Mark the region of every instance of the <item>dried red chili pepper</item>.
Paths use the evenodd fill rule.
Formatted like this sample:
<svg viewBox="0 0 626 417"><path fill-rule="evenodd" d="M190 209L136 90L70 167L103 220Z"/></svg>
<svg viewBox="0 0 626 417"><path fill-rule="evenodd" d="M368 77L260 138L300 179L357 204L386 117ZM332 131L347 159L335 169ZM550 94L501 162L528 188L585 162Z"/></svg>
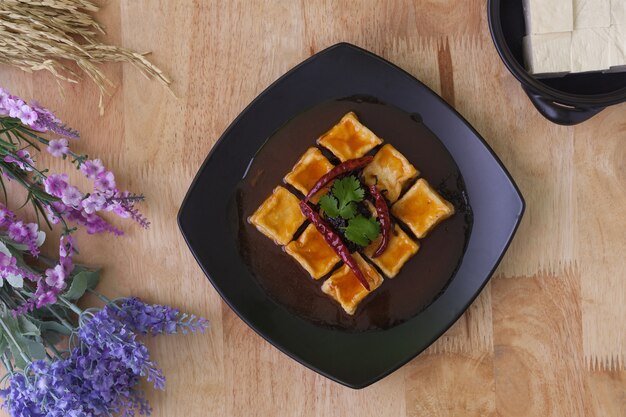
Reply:
<svg viewBox="0 0 626 417"><path fill-rule="evenodd" d="M381 225L381 230L382 238L379 246L373 256L375 258L381 255L387 247L389 242L391 231L391 220L387 203L382 195L375 185L369 187L370 193L374 199L378 220Z"/></svg>
<svg viewBox="0 0 626 417"><path fill-rule="evenodd" d="M300 208L303 213L323 236L325 240L344 262L352 271L363 286L369 291L370 289L369 283L363 274L358 265L352 256L349 250L337 232L305 201L300 201Z"/></svg>
<svg viewBox="0 0 626 417"><path fill-rule="evenodd" d="M366 157L348 160L336 166L318 180L307 194L304 200L306 202L314 195L332 180L342 174L362 168L368 164L373 160L373 156L364 156Z"/></svg>

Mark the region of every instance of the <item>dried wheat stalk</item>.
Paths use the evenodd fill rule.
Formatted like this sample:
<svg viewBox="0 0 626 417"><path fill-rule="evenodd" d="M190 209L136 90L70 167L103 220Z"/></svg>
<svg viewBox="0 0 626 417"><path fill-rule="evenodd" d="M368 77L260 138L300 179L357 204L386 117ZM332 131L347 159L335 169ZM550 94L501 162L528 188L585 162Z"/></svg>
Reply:
<svg viewBox="0 0 626 417"><path fill-rule="evenodd" d="M104 109L103 98L112 83L96 65L105 62L125 62L133 65L149 78L156 79L167 87L171 82L161 70L146 59L144 55L127 49L102 43L96 36L105 33L103 29L94 19L92 13L99 11L99 7L89 0L0 0L0 63L12 65L29 72L43 70L49 71L60 80L77 83L80 75L62 63L64 60L73 61L100 89L99 109L102 114Z"/></svg>

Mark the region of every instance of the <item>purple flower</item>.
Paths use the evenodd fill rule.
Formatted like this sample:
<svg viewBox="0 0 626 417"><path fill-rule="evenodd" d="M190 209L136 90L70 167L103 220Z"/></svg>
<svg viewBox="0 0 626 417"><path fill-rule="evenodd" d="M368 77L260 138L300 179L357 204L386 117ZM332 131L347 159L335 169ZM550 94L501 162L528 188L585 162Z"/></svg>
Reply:
<svg viewBox="0 0 626 417"><path fill-rule="evenodd" d="M19 113L18 117L23 124L30 127L37 121L38 115L30 106L26 104L22 104L19 109Z"/></svg>
<svg viewBox="0 0 626 417"><path fill-rule="evenodd" d="M32 223L25 224L21 221L17 221L10 225L8 229L9 237L13 240L18 243L22 243L29 239L37 239L37 234L38 228L36 224Z"/></svg>
<svg viewBox="0 0 626 417"><path fill-rule="evenodd" d="M68 138L75 139L79 139L79 132L63 124L53 113L36 103L32 103L32 107L37 114L37 120L31 127L36 130L42 132L49 131Z"/></svg>
<svg viewBox="0 0 626 417"><path fill-rule="evenodd" d="M15 154L15 156L9 155L5 156L4 162L11 163L18 165L22 170L27 171L32 171L32 168L35 164L28 151L24 149L19 149Z"/></svg>
<svg viewBox="0 0 626 417"><path fill-rule="evenodd" d="M6 227L10 225L15 219L15 215L3 205L0 202L0 227Z"/></svg>
<svg viewBox="0 0 626 417"><path fill-rule="evenodd" d="M22 100L14 96L9 96L6 100L6 108L8 111L9 116L13 118L19 118L21 111L21 106L25 103Z"/></svg>
<svg viewBox="0 0 626 417"><path fill-rule="evenodd" d="M0 252L0 278L5 279L11 275L21 276L32 281L38 280L39 276L21 267L17 266L17 260L14 256L10 256Z"/></svg>
<svg viewBox="0 0 626 417"><path fill-rule="evenodd" d="M8 230L9 238L18 243L27 245L31 254L36 257L39 253L39 250L37 246L38 228L37 224L33 223L29 223L25 224L21 221L16 221L9 225Z"/></svg>
<svg viewBox="0 0 626 417"><path fill-rule="evenodd" d="M97 175L94 185L95 189L104 192L114 192L116 185L114 175L111 171L104 171Z"/></svg>
<svg viewBox="0 0 626 417"><path fill-rule="evenodd" d="M72 186L68 186L62 193L62 199L63 203L69 206L76 208L80 207L83 195L77 187Z"/></svg>
<svg viewBox="0 0 626 417"><path fill-rule="evenodd" d="M106 203L106 198L98 194L92 194L82 201L81 204L83 208L86 213L91 214L101 210L105 207Z"/></svg>
<svg viewBox="0 0 626 417"><path fill-rule="evenodd" d="M60 265L56 265L54 268L50 268L45 271L45 276L46 276L45 280L46 284L57 289L61 289L65 287L65 282L66 276L64 268Z"/></svg>
<svg viewBox="0 0 626 417"><path fill-rule="evenodd" d="M57 301L57 297L58 291L50 290L44 290L39 293L36 293L36 307L41 308L47 305L53 304ZM42 288L44 287L39 287Z"/></svg>
<svg viewBox="0 0 626 417"><path fill-rule="evenodd" d="M204 332L209 323L203 318L197 318L193 315L182 314L178 309L163 305L149 305L144 303L137 298L132 297L123 300L119 308L121 309L114 311L118 318L136 332L142 334L173 334L180 330L184 334L191 332Z"/></svg>
<svg viewBox="0 0 626 417"><path fill-rule="evenodd" d="M47 151L56 158L61 157L69 152L68 141L67 139L59 139L57 140L50 140L48 146Z"/></svg>
<svg viewBox="0 0 626 417"><path fill-rule="evenodd" d="M150 414L150 408L139 385L141 378L145 377L156 389L163 389L165 382L162 372L151 359L147 347L137 339L137 334L128 323L143 323L147 317L153 317L155 312L171 312L176 310L166 306L150 306L130 298L119 305L109 305L89 316L82 316L78 335L79 346L71 350L68 357L51 361L34 361L25 371L11 375L7 389L0 391L5 405L12 416L29 417L51 416L55 417L70 416L80 417L110 415L134 416L136 412L143 415ZM192 326L191 331L195 331L198 326ZM169 321L175 323L175 317Z"/></svg>
<svg viewBox="0 0 626 417"><path fill-rule="evenodd" d="M7 101L9 98L9 93L4 90L4 89L0 88L0 115L8 115Z"/></svg>
<svg viewBox="0 0 626 417"><path fill-rule="evenodd" d="M45 191L49 194L56 197L62 197L64 192L68 186L68 176L65 174L55 174L47 177L44 183Z"/></svg>
<svg viewBox="0 0 626 417"><path fill-rule="evenodd" d="M102 162L99 158L94 160L88 160L83 163L80 167L81 172L87 177L94 180L96 179L98 175L104 172L104 167Z"/></svg>

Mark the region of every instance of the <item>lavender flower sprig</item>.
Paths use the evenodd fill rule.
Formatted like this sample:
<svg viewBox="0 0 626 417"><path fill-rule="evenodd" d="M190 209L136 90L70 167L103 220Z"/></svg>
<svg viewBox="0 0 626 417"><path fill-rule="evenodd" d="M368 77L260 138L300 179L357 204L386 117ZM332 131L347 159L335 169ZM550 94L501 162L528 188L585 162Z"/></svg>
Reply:
<svg viewBox="0 0 626 417"><path fill-rule="evenodd" d="M143 227L148 227L149 223L137 210L136 203L143 200L143 196L119 190L113 173L105 167L100 159L90 159L85 155L76 154L70 148L68 139L79 139L78 132L64 125L53 113L37 104L27 104L21 99L8 93L0 87L0 131L5 139L0 141L0 168L5 177L16 180L26 188L37 212L43 214L50 223L55 224L67 220L87 228L88 233L109 232L120 235L121 231L99 217L98 213L111 212L122 218L131 218L136 221ZM47 169L38 170L35 162L27 148L40 149L38 145L45 145L48 153L55 157L65 159L69 157L78 170L93 183L92 192L84 193L69 183L67 174L57 174L49 175ZM65 137L58 139L49 140L39 135L38 132L51 132ZM0 184L4 189L4 181Z"/></svg>
<svg viewBox="0 0 626 417"><path fill-rule="evenodd" d="M162 372L150 357L147 347L137 339L138 334L171 334L183 329L193 332L203 332L207 326L206 320L200 319L190 321L176 309L161 305L148 305L135 298L123 299L119 304L109 304L99 311L82 313L80 326L76 331L79 345L71 350L67 357L61 357L53 361L35 361L22 373L13 373L7 388L0 391L0 395L5 398L5 406L12 416L75 416L122 415L130 417L137 412L142 415L150 414L151 409L138 385L142 376L157 389L165 389L165 379Z"/></svg>
<svg viewBox="0 0 626 417"><path fill-rule="evenodd" d="M30 104L0 88L0 186L3 190L6 202L7 197L4 180L15 181L28 191L27 202L31 203L38 219L42 218L50 228L58 224L62 225L64 238L62 245L69 243L73 248L74 242L67 236L74 231L76 226L85 228L89 234L109 232L115 235L123 235L122 231L103 218L101 214L109 212L121 218L130 218L146 229L150 224L135 206L144 199L142 195L119 190L113 172L107 169L100 159L90 159L71 150L69 140L80 138L78 132L66 126L50 111L35 103ZM13 311L20 314L53 303L58 293L63 290L70 272L67 268L55 267L46 270L44 275L38 277L18 266L10 256L0 260L0 279L17 274L37 284L34 297ZM45 146L48 153L57 158L68 159L91 183L92 189L85 193L70 183L68 174L51 174L48 169L39 169L31 152L41 150L40 146ZM4 205L0 205L0 232L5 225L13 242L27 245L32 256L39 256L39 250L35 244L38 228L36 223L25 223L14 219L14 215L8 211ZM50 140L41 136L41 133L55 134L63 137ZM64 261L69 266L71 261ZM8 212L12 217L6 217Z"/></svg>

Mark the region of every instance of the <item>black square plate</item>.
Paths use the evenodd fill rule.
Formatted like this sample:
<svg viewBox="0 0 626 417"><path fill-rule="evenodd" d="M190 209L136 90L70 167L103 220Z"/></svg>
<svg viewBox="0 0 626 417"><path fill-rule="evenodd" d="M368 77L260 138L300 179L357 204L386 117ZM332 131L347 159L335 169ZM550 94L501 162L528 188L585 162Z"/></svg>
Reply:
<svg viewBox="0 0 626 417"><path fill-rule="evenodd" d="M286 354L315 371L349 387L361 388L373 383L399 368L426 348L453 324L477 296L496 268L514 235L524 210L522 196L505 168L482 138L459 114L428 88L409 74L383 59L353 45L341 43L318 53L284 75L256 98L233 122L212 149L189 189L179 213L179 226L193 254L211 282L227 304L255 331ZM253 156L270 136L290 119L322 102L357 95L376 97L409 113L421 115L424 124L441 140L456 162L463 176L474 216L474 223L465 254L456 274L444 292L428 307L412 319L389 329L356 333L326 328L302 320L271 300L258 284L241 258L237 245L232 206L233 195Z"/></svg>

